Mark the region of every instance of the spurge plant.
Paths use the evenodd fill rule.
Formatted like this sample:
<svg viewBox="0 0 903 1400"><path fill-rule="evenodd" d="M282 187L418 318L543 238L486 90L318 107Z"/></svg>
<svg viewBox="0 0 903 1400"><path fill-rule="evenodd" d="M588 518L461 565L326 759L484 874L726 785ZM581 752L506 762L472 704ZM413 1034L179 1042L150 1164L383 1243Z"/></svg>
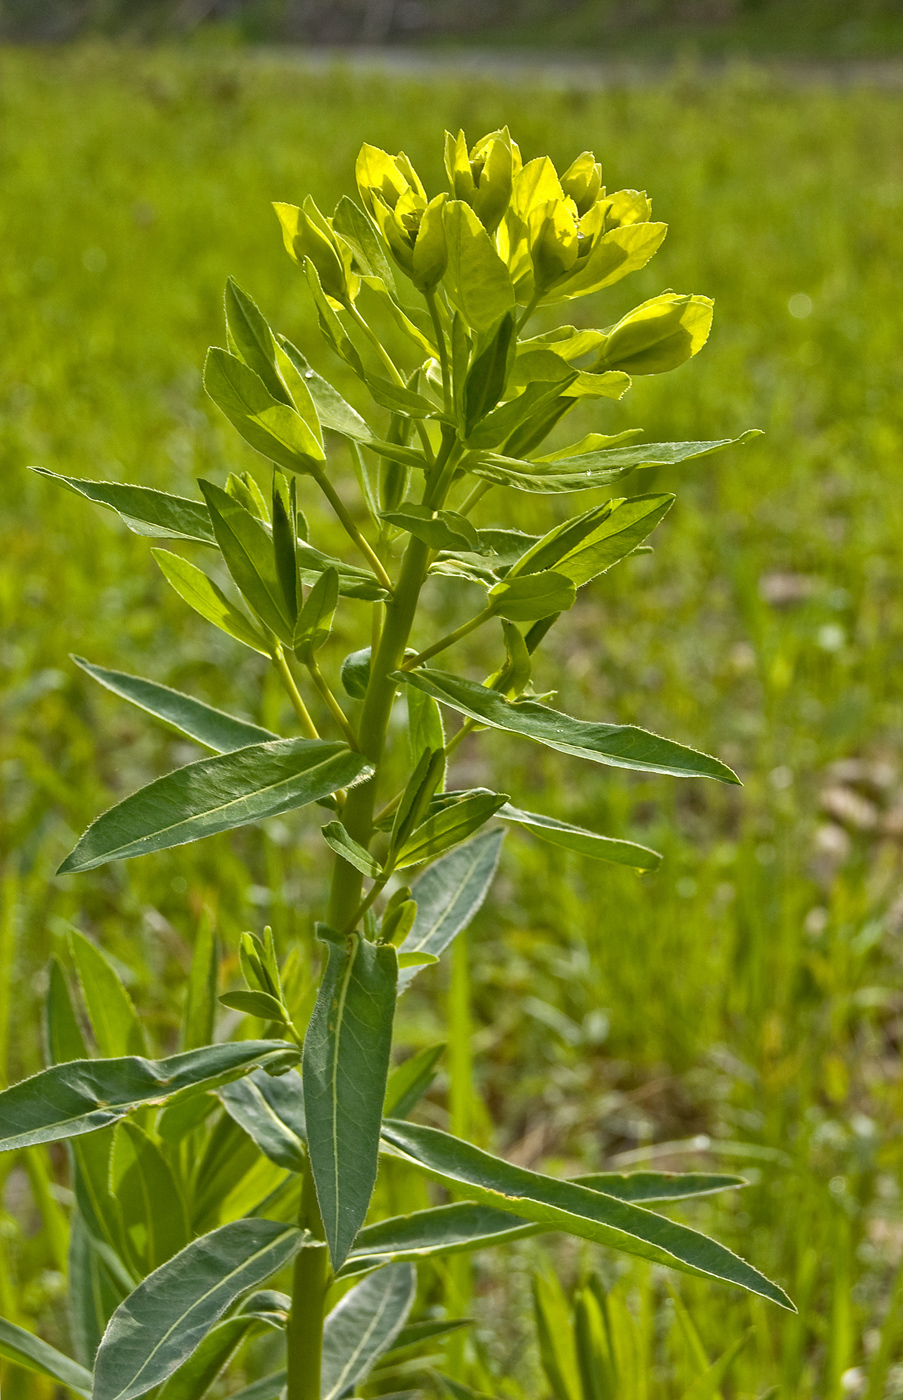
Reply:
<svg viewBox="0 0 903 1400"><path fill-rule="evenodd" d="M179 1053L153 1058L140 1020L106 956L80 936L71 951L99 1057L91 1057L63 967L50 970L47 1069L0 1094L0 1148L9 1152L67 1139L75 1197L69 1261L74 1361L8 1322L0 1325L0 1352L95 1400L129 1400L153 1390L163 1400L202 1397L240 1345L261 1332L284 1338L284 1362L242 1393L257 1400L337 1400L359 1386L383 1356L454 1325L409 1323L417 1261L497 1245L540 1231L560 1231L792 1306L783 1291L722 1245L648 1207L737 1183L730 1177L603 1173L556 1181L407 1117L432 1080L437 1055L427 1050L389 1071L396 1000L423 966L436 962L485 899L506 823L588 856L649 870L659 858L644 847L520 809L504 792L446 789L448 758L470 732L496 728L595 764L731 783L737 778L721 761L634 726L572 718L533 693L530 674L540 645L585 587L640 548L673 503L670 494L612 497L610 487L636 469L693 460L730 445L726 440L642 445L633 431L546 449L546 438L583 400L620 399L635 376L672 370L697 353L709 335L712 302L698 295L659 294L602 331L563 324L527 335L533 313L602 291L647 263L666 235L643 193L604 190L595 157L585 152L560 176L547 157L525 163L505 129L467 148L463 134L446 140L449 190L430 198L408 159L364 145L356 165L360 203L344 197L328 219L312 203L276 206L286 247L307 280L325 343L372 403L365 419L231 280L226 291L227 345L208 352L207 394L273 470L266 497L250 473L199 483L203 499L184 499L143 486L55 477L72 490L119 513L132 530L212 552L236 585L232 596L180 551L154 549L162 573L192 609L275 666L297 716L297 733L282 737L156 682L79 662L100 683L212 752L125 798L90 826L59 869L72 873L175 846L314 803L328 811L320 834L333 865L329 899L317 927L318 949L293 947L280 964L272 933L241 937L243 988L218 999L264 1028L263 1038L215 1040L216 943L208 925L199 932ZM594 493L595 503L537 537L472 518L483 497L505 493ZM381 1219L373 1201L380 1155L388 1172L418 1173L450 1192L451 1202ZM484 600L449 634L424 638L422 592L438 574L466 611L480 588ZM329 654L333 617L346 598L371 604L371 643L335 664ZM434 662L481 628L499 644L495 670L482 682ZM347 536L354 563L318 548L301 507L321 493ZM333 445L353 462L361 497L348 504L329 464ZM323 960L316 998L304 996L309 967ZM397 703L406 705L407 732L389 723ZM442 713L463 717L447 738Z"/></svg>

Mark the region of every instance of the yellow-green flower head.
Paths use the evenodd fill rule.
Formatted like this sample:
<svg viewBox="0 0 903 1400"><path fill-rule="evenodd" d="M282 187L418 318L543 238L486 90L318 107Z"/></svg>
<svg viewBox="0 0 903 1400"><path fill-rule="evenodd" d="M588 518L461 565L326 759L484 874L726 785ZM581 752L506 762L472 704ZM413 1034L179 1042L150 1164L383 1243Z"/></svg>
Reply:
<svg viewBox="0 0 903 1400"><path fill-rule="evenodd" d="M706 342L711 328L713 313L713 300L699 295L682 295L669 292L649 300L632 310L610 329L600 347L594 370L621 370L633 376L666 372L678 367L698 352Z"/></svg>
<svg viewBox="0 0 903 1400"><path fill-rule="evenodd" d="M401 153L394 157L382 150L365 143L358 154L355 171L358 188L365 208L375 217L375 205L378 200L394 212L400 200L406 193L418 196L424 207L427 201L424 188L416 172L405 154Z"/></svg>
<svg viewBox="0 0 903 1400"><path fill-rule="evenodd" d="M447 248L442 213L446 197L444 193L429 201L419 177L407 157L402 153L394 157L365 143L359 155L356 168L357 181L362 200L379 228L396 262L419 290L427 292L433 291L445 271L447 260Z"/></svg>
<svg viewBox="0 0 903 1400"><path fill-rule="evenodd" d="M346 305L357 297L361 281L352 268L352 253L346 242L337 235L330 220L323 216L309 196L301 208L283 203L273 203L282 228L284 244L290 256L299 263L309 260L316 268L322 288L328 297L340 305Z"/></svg>
<svg viewBox="0 0 903 1400"><path fill-rule="evenodd" d="M494 232L503 218L511 197L514 176L522 168L519 148L512 142L507 127L482 137L468 153L464 131L459 131L457 138L446 132L445 149L445 163L453 197L470 205L489 233Z"/></svg>

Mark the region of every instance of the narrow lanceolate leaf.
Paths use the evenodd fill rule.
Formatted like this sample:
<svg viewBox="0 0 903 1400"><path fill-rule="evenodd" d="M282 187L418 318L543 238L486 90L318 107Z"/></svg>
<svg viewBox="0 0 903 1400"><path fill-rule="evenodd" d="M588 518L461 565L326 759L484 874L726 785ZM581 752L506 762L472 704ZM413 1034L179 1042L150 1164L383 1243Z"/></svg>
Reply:
<svg viewBox="0 0 903 1400"><path fill-rule="evenodd" d="M382 1354L389 1349L406 1321L416 1294L416 1274L410 1264L399 1264L383 1269L349 1291L326 1318L323 1337L321 1400L338 1400L362 1381Z"/></svg>
<svg viewBox="0 0 903 1400"><path fill-rule="evenodd" d="M305 1234L296 1227L261 1219L244 1219L228 1224L196 1240L144 1280L113 1314L95 1361L93 1400L133 1400L167 1379L192 1354L222 1315L240 1296L285 1266L305 1243Z"/></svg>
<svg viewBox="0 0 903 1400"><path fill-rule="evenodd" d="M305 472L317 469L324 458L323 449L311 429L294 409L271 395L260 378L236 357L219 348L210 348L204 368L204 386L209 395L249 445L276 464L291 471Z"/></svg>
<svg viewBox="0 0 903 1400"><path fill-rule="evenodd" d="M372 879L378 878L381 871L380 865L369 852L350 836L340 821L334 821L321 828L321 835L333 851L365 875Z"/></svg>
<svg viewBox="0 0 903 1400"><path fill-rule="evenodd" d="M497 1246L556 1227L533 1223L500 1209L465 1201L427 1209L404 1216L393 1217L360 1230L343 1270L345 1276L361 1272L390 1261L408 1260ZM641 1172L630 1174L601 1173L575 1178L575 1183L624 1201L648 1203L688 1199L746 1185L742 1178L724 1175Z"/></svg>
<svg viewBox="0 0 903 1400"><path fill-rule="evenodd" d="M551 1229L557 1229L695 1275L736 1284L792 1310L793 1306L785 1292L725 1247L694 1230L615 1197L569 1181L560 1181L506 1162L441 1131L388 1119L383 1128L383 1139L407 1160L418 1164L427 1175L482 1205L490 1205Z"/></svg>
<svg viewBox="0 0 903 1400"><path fill-rule="evenodd" d="M226 596L216 583L189 561L166 550L153 549L152 554L167 580L188 605L203 617L228 635L266 656L271 656L270 647L260 631Z"/></svg>
<svg viewBox="0 0 903 1400"><path fill-rule="evenodd" d="M527 737L564 753L605 765L683 777L690 776L715 778L730 783L740 782L733 771L719 760L634 726L626 726L578 720L534 701L509 702L497 692L477 683L444 671L422 668L416 671L393 673L393 678L423 690L438 700L481 723Z"/></svg>
<svg viewBox="0 0 903 1400"><path fill-rule="evenodd" d="M167 1380L158 1395L158 1400L199 1400L206 1395L221 1371L251 1331L261 1326L259 1320L249 1316L239 1315L223 1319L207 1334L196 1350Z"/></svg>
<svg viewBox="0 0 903 1400"><path fill-rule="evenodd" d="M661 863L661 856L653 850L632 842L600 835L540 814L530 813L507 804L496 813L501 818L534 831L536 835L552 844L593 858L626 865L639 870L653 870Z"/></svg>
<svg viewBox="0 0 903 1400"><path fill-rule="evenodd" d="M76 664L111 692L130 702L198 743L219 753L228 752L254 744L278 739L278 735L251 723L239 719L167 686L119 671L106 669L73 655Z"/></svg>
<svg viewBox="0 0 903 1400"><path fill-rule="evenodd" d="M287 603L277 570L271 534L264 522L228 493L213 483L200 479L199 484L205 497L218 544L230 573L247 602L263 623L286 642L291 643L294 618L289 616Z"/></svg>
<svg viewBox="0 0 903 1400"><path fill-rule="evenodd" d="M58 475L43 468L33 467L35 472L61 484L77 494L118 513L133 532L147 537L180 539L215 546L215 538L206 505L202 502L176 496L145 487L108 482L85 480Z"/></svg>
<svg viewBox="0 0 903 1400"><path fill-rule="evenodd" d="M61 1383L77 1394L89 1400L92 1394L92 1377L89 1371L33 1334L4 1319L0 1319L0 1356L17 1364Z"/></svg>
<svg viewBox="0 0 903 1400"><path fill-rule="evenodd" d="M306 1137L302 1083L300 1077L292 1072L275 1078L264 1071L255 1071L244 1078L232 1082L219 1090L218 1095L230 1117L251 1136L263 1152L276 1164L294 1172L302 1172L304 1165L304 1144Z"/></svg>
<svg viewBox="0 0 903 1400"><path fill-rule="evenodd" d="M504 832L495 830L481 835L435 862L412 886L412 897L418 906L415 921L399 952L424 951L439 956L459 932L468 925L484 901L495 873ZM419 970L413 966L399 973L398 990L403 991Z"/></svg>
<svg viewBox="0 0 903 1400"><path fill-rule="evenodd" d="M108 1126L144 1104L159 1103L185 1091L209 1090L258 1066L289 1066L298 1055L294 1046L282 1041L240 1041L205 1047L156 1061L133 1056L116 1059L72 1061L46 1069L0 1093L0 1152L78 1136Z"/></svg>
<svg viewBox="0 0 903 1400"><path fill-rule="evenodd" d="M431 816L412 832L395 858L397 869L415 865L432 858L465 840L487 822L507 801L507 796L484 790L476 792L442 809Z"/></svg>
<svg viewBox="0 0 903 1400"><path fill-rule="evenodd" d="M710 455L731 446L743 444L760 434L753 429L737 438L700 442L640 444L600 450L539 462L524 461L490 453L482 453L467 461L467 470L495 483L531 492L546 493L572 492L606 485L636 469L661 465L667 466Z"/></svg>
<svg viewBox="0 0 903 1400"><path fill-rule="evenodd" d="M371 774L366 760L341 743L289 738L251 746L192 763L153 782L96 819L60 867L59 874L84 871L109 862L170 848L304 806Z"/></svg>
<svg viewBox="0 0 903 1400"><path fill-rule="evenodd" d="M506 577L529 576L550 568L569 578L579 587L606 571L622 558L635 550L655 528L673 504L673 494L660 494L608 501L552 529L519 558Z"/></svg>
<svg viewBox="0 0 903 1400"><path fill-rule="evenodd" d="M374 946L357 933L344 937L320 925L320 938L326 944L328 962L304 1043L303 1062L304 1101L310 1161L334 1269L341 1266L366 1215L376 1178L380 1126L386 1089L397 981L397 954L392 945Z"/></svg>

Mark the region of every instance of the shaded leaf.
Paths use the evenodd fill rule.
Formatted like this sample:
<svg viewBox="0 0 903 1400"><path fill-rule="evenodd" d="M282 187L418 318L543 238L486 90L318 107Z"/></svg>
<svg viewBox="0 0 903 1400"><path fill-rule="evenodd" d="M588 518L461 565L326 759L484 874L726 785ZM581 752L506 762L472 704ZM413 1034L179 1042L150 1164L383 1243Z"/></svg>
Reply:
<svg viewBox="0 0 903 1400"><path fill-rule="evenodd" d="M578 720L531 700L509 702L497 692L477 683L444 671L422 668L415 671L393 673L393 678L421 689L438 700L479 722L533 739L561 752L606 765L679 776L709 777L731 783L740 782L732 770L718 760L634 726L625 726Z"/></svg>
<svg viewBox="0 0 903 1400"><path fill-rule="evenodd" d="M33 1334L4 1319L0 1319L0 1355L26 1368L60 1382L76 1393L90 1400L92 1393L92 1378L89 1371Z"/></svg>
<svg viewBox="0 0 903 1400"><path fill-rule="evenodd" d="M302 1084L299 1075L292 1073L273 1078L264 1071L254 1071L247 1076L222 1087L217 1093L227 1113L257 1144L260 1149L276 1164L294 1172L303 1171L306 1133Z"/></svg>
<svg viewBox="0 0 903 1400"><path fill-rule="evenodd" d="M266 524L228 493L212 483L200 478L199 484L207 502L218 544L230 573L246 601L265 625L285 642L291 645L294 617L289 615L286 599L278 573L271 534Z"/></svg>
<svg viewBox="0 0 903 1400"><path fill-rule="evenodd" d="M401 952L421 950L440 956L459 932L468 925L484 901L496 869L504 832L495 830L483 834L435 862L412 886L412 896L418 905L413 927L399 948ZM399 991L403 991L417 973L415 967L399 973Z"/></svg>
<svg viewBox="0 0 903 1400"><path fill-rule="evenodd" d="M334 821L321 828L321 835L333 851L369 878L374 879L379 876L381 869L380 865L368 851L350 836L340 821Z"/></svg>
<svg viewBox="0 0 903 1400"><path fill-rule="evenodd" d="M32 467L33 471L68 488L73 492L117 512L133 532L146 537L180 539L215 546L215 538L206 505L202 502L171 495L151 488L110 482L83 480L59 475L40 467Z"/></svg>
<svg viewBox="0 0 903 1400"><path fill-rule="evenodd" d="M406 1321L416 1294L416 1275L410 1264L399 1264L382 1269L349 1291L328 1316L324 1325L321 1392L322 1400L337 1400L363 1380L380 1356L389 1349Z"/></svg>
<svg viewBox="0 0 903 1400"><path fill-rule="evenodd" d="M95 1364L93 1400L133 1400L167 1379L195 1350L226 1310L243 1294L285 1266L305 1243L304 1233L296 1227L260 1219L235 1221L199 1238L144 1280L114 1313L99 1349Z"/></svg>
<svg viewBox="0 0 903 1400"><path fill-rule="evenodd" d="M119 671L106 669L92 664L73 654L75 663L107 689L197 742L219 753L229 752L252 744L274 740L280 736L258 726L239 719L167 686Z"/></svg>
<svg viewBox="0 0 903 1400"><path fill-rule="evenodd" d="M793 1311L793 1306L786 1294L738 1256L704 1235L637 1206L570 1181L561 1181L511 1164L436 1129L390 1120L383 1125L383 1136L406 1160L415 1162L432 1178L482 1204L491 1205L522 1217L688 1273L734 1283Z"/></svg>
<svg viewBox="0 0 903 1400"><path fill-rule="evenodd" d="M661 856L650 849L633 842L600 835L541 814L530 813L507 804L496 813L501 818L534 831L536 835L552 844L593 858L621 864L642 870L655 870L661 862Z"/></svg>
<svg viewBox="0 0 903 1400"><path fill-rule="evenodd" d="M334 1269L341 1266L367 1213L376 1177L382 1108L385 1097L397 984L397 955L392 945L375 946L356 933L344 937L320 925L318 933L327 950L327 965L304 1042L303 1063L304 1101L310 1163Z"/></svg>
<svg viewBox="0 0 903 1400"><path fill-rule="evenodd" d="M175 846L264 819L313 802L368 775L372 772L365 759L341 743L302 739L287 739L256 745L194 762L147 785L96 819L58 870L60 874L87 870L117 859L124 859Z"/></svg>
<svg viewBox="0 0 903 1400"><path fill-rule="evenodd" d="M154 1061L132 1056L109 1060L73 1061L46 1069L0 1093L0 1151L7 1151L93 1132L115 1122L144 1103L159 1103L183 1091L212 1088L259 1065L281 1067L298 1057L294 1047L283 1041L240 1041L210 1046Z"/></svg>
<svg viewBox="0 0 903 1400"><path fill-rule="evenodd" d="M403 868L431 859L465 840L488 821L507 801L507 795L478 790L464 798L445 807L429 817L412 832L394 858L396 868ZM413 949L405 946L403 952L421 951L434 952L434 949Z"/></svg>
<svg viewBox="0 0 903 1400"><path fill-rule="evenodd" d="M111 1185L120 1213L123 1231L142 1275L153 1271L181 1250L190 1240L188 1214L181 1188L160 1148L135 1122L125 1119L117 1126L111 1161Z"/></svg>

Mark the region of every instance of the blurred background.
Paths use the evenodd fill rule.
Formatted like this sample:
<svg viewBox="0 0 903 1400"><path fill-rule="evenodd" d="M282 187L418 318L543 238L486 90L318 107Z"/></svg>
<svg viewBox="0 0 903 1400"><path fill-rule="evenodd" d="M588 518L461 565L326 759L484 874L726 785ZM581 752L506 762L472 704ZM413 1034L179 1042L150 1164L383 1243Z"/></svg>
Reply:
<svg viewBox="0 0 903 1400"><path fill-rule="evenodd" d="M501 782L516 803L657 846L667 857L659 874L641 878L509 834L494 895L471 932L475 1136L519 1162L558 1172L638 1165L738 1170L752 1183L743 1193L676 1211L753 1260L796 1297L798 1318L696 1279L678 1289L710 1359L745 1335L723 1396L833 1399L902 1396L903 1112L903 408L900 283L903 242L903 5L889 3L602 3L261 0L2 0L0 63L0 622L0 863L0 1080L13 1081L41 1066L45 962L78 926L115 959L161 1052L173 1044L198 919L214 916L234 975L238 933L271 923L282 948L307 937L326 876L309 813L74 878L53 874L74 838L100 809L197 752L94 688L68 656L139 672L290 732L291 719L263 662L189 614L155 568L144 540L28 469L136 482L194 496L196 477L265 469L203 398L200 371L207 344L222 342L222 285L230 273L350 397L356 392L321 342L299 270L286 259L269 201L313 197L325 211L353 187L353 160L362 140L410 154L431 191L442 187L441 131L464 126L471 140L507 121L527 158L547 151L560 166L591 147L610 187L647 188L671 234L643 273L579 307L586 324L609 325L630 305L667 287L715 296L716 326L704 353L673 375L645 380L578 430L642 427L650 440L725 438L758 426L765 436L727 454L634 478L628 491L675 490L679 499L653 544L592 588L553 639L536 681L574 715L640 724L721 756L741 773L743 790L596 770L497 735L461 746L456 785ZM665 1277L640 1265L528 1241L478 1263L477 1381L506 1395L544 1395L529 1309L529 1272L553 1261L567 1285L588 1264L603 1266L635 1318L645 1389L622 1400L684 1396L693 1368ZM65 1347L66 1159L33 1153L0 1162L0 1312ZM440 1038L446 987L444 967L425 971L402 1005L402 1043L412 1049ZM546 528L557 503L492 493L483 521ZM454 625L468 602L439 579L426 597L435 625ZM9 1369L3 1400L50 1400L50 1384ZM352 612L327 662L363 644ZM309 501L318 542L342 546ZM426 1112L447 1123L442 1079ZM456 662L476 675L484 659L476 646ZM336 452L336 477L351 486L350 465Z"/></svg>

